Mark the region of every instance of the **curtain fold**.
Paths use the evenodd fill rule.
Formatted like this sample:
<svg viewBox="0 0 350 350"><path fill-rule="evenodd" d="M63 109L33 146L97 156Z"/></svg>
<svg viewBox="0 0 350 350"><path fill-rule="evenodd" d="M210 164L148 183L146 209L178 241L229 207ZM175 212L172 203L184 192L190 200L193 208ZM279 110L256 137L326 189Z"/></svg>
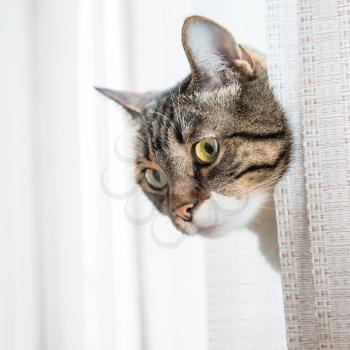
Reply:
<svg viewBox="0 0 350 350"><path fill-rule="evenodd" d="M349 180L350 166L349 147L350 127L350 89L349 68L350 46L350 1L293 1L267 0L268 45L270 78L276 92L287 112L294 131L294 159L291 169L276 190L277 212L279 228L279 237L288 343L289 349L350 349L349 321L350 317L350 187Z"/></svg>
<svg viewBox="0 0 350 350"><path fill-rule="evenodd" d="M1 161L0 184L1 197L0 202L0 349L18 350L22 349L37 350L40 345L39 328L40 310L38 306L38 298L39 262L37 258L39 238L37 232L37 209L33 202L33 198L36 194L38 186L36 166L37 160L33 122L35 115L33 99L34 95L33 84L34 79L33 20L31 13L30 0L6 0L1 2L0 21L0 42L1 46L0 63L0 75L2 83L0 87L0 102L1 106L0 123L0 157Z"/></svg>

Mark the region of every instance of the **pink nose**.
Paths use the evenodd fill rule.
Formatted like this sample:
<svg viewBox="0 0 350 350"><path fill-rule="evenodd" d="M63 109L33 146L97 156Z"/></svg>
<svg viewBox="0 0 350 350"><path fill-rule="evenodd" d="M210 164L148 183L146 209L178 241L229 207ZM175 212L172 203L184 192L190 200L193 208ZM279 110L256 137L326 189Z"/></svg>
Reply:
<svg viewBox="0 0 350 350"><path fill-rule="evenodd" d="M181 218L185 221L191 221L192 219L192 210L194 206L194 204L192 203L187 203L185 204L180 206L176 208L173 212L175 215Z"/></svg>

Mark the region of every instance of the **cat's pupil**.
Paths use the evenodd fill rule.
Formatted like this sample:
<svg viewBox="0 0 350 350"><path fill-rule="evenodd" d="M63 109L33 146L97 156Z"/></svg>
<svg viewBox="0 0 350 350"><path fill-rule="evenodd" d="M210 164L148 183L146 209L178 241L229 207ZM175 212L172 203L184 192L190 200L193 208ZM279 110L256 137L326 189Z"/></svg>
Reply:
<svg viewBox="0 0 350 350"><path fill-rule="evenodd" d="M161 181L160 177L160 173L158 171L154 170L153 171L153 176L156 181L159 182Z"/></svg>
<svg viewBox="0 0 350 350"><path fill-rule="evenodd" d="M205 151L209 154L212 154L214 152L214 148L208 143L205 143L204 147Z"/></svg>

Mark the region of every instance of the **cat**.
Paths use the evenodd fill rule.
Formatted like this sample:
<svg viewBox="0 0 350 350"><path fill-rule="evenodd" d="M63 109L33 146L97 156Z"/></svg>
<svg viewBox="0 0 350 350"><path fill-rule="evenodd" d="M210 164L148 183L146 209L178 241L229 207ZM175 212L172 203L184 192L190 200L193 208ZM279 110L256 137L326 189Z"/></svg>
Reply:
<svg viewBox="0 0 350 350"><path fill-rule="evenodd" d="M159 211L169 217L177 229L185 234L199 234L210 236L241 228L253 223L258 214L266 210L266 204L273 205L272 196L273 188L286 171L291 160L292 136L285 114L269 86L264 55L256 50L240 45L226 28L207 18L199 16L191 16L185 20L182 30L182 44L191 68L191 74L171 89L154 93L133 93L97 88L101 93L117 102L133 117L137 131L135 168L136 180L146 195Z"/></svg>

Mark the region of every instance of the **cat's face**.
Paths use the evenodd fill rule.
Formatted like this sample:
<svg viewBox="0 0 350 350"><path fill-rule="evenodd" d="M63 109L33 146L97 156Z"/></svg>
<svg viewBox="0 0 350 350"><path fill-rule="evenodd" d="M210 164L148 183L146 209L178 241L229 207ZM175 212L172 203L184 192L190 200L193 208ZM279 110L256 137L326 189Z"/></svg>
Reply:
<svg viewBox="0 0 350 350"><path fill-rule="evenodd" d="M238 228L244 226L255 216L274 186L285 171L289 163L291 143L290 132L283 112L276 101L268 84L265 69L259 58L255 62L253 57L237 43L228 31L210 20L195 16L185 20L182 38L184 47L192 69L191 75L173 89L157 94L131 94L102 89L103 93L122 104L135 117L138 133L136 144L136 180L157 209L169 217L177 228L184 233L212 234L227 228Z"/></svg>

